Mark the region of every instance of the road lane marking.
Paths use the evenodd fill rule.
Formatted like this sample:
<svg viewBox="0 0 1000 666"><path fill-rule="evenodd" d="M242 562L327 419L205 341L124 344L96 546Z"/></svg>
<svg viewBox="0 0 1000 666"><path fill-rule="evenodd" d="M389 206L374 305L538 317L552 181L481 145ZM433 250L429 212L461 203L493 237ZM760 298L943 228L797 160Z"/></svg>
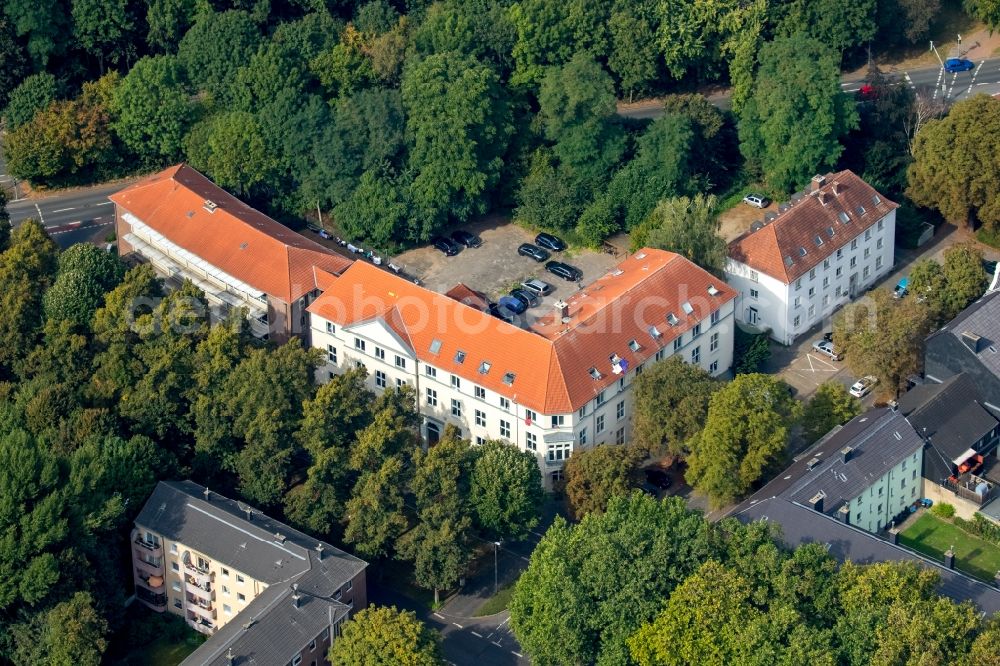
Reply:
<svg viewBox="0 0 1000 666"><path fill-rule="evenodd" d="M433 613L434 617L435 617L439 619L445 619L444 616L443 616L436 612Z"/></svg>
<svg viewBox="0 0 1000 666"><path fill-rule="evenodd" d="M517 657L519 658L523 658L523 656L522 654L515 651L511 650L511 653Z"/></svg>
<svg viewBox="0 0 1000 666"><path fill-rule="evenodd" d="M93 229L112 224L112 222L105 222L84 227L80 226L84 223L78 221L70 223L49 229L46 230L49 236L52 236L79 230L82 228Z"/></svg>
<svg viewBox="0 0 1000 666"><path fill-rule="evenodd" d="M985 61L981 61L980 63L973 72L968 89L966 94L971 94L972 90L976 77L981 69Z"/></svg>
<svg viewBox="0 0 1000 666"><path fill-rule="evenodd" d="M483 636L477 632L475 631L471 631L471 634L477 637L478 638L483 638Z"/></svg>
<svg viewBox="0 0 1000 666"><path fill-rule="evenodd" d="M53 213L57 213L75 210L75 207L71 207L67 208L59 209L52 211Z"/></svg>
<svg viewBox="0 0 1000 666"><path fill-rule="evenodd" d="M510 619L509 616L501 622L497 627L497 629L504 626L509 620Z"/></svg>
<svg viewBox="0 0 1000 666"><path fill-rule="evenodd" d="M460 629L464 629L464 627L462 625L455 622L452 622L453 625Z"/></svg>
<svg viewBox="0 0 1000 666"><path fill-rule="evenodd" d="M44 218L40 208L38 204L36 202L35 207L39 216L39 220L43 225L44 227Z"/></svg>
<svg viewBox="0 0 1000 666"><path fill-rule="evenodd" d="M99 206L107 205L111 205L114 203L111 201L104 201L106 202L102 202L94 204L92 205Z"/></svg>

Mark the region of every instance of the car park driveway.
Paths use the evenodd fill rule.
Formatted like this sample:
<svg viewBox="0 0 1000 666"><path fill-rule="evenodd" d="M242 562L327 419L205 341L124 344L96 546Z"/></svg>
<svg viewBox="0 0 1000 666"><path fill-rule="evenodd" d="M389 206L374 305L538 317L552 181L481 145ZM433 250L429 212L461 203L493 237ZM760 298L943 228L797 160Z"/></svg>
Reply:
<svg viewBox="0 0 1000 666"><path fill-rule="evenodd" d="M518 255L517 249L522 243L533 242L535 234L509 222L507 218L492 215L482 221L461 227L479 235L483 242L480 248L462 248L458 255L449 257L429 246L409 250L393 258L393 262L402 266L406 273L416 277L423 286L440 293L446 292L457 284L462 283L495 301L525 280L534 277L549 283L555 288L553 293L543 298L539 306L529 309L529 314L538 316L560 298L564 298L579 289L579 285L561 279L545 271L545 262L540 262ZM565 252L553 252L550 260L562 261L583 270L582 286L588 284L606 273L621 260L608 254L586 249L572 249Z"/></svg>

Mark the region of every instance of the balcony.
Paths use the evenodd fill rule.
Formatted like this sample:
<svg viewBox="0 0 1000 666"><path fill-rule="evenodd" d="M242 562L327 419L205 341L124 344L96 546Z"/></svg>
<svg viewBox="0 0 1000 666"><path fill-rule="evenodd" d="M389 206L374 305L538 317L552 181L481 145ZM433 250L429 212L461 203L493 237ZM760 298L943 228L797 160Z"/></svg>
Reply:
<svg viewBox="0 0 1000 666"><path fill-rule="evenodd" d="M210 623L215 620L215 609L209 604L205 606L200 605L189 598L186 601L186 608L189 613L193 613L197 617Z"/></svg>
<svg viewBox="0 0 1000 666"><path fill-rule="evenodd" d="M187 622L189 626L203 634L210 635L214 632L215 627L213 622L188 615Z"/></svg>
<svg viewBox="0 0 1000 666"><path fill-rule="evenodd" d="M185 576L185 588L187 592L197 599L203 601L210 602L212 598L212 592L208 583L204 586L198 585L191 575Z"/></svg>
<svg viewBox="0 0 1000 666"><path fill-rule="evenodd" d="M163 592L164 586L164 582L162 576L136 576L136 580L137 584L155 593L159 593Z"/></svg>
<svg viewBox="0 0 1000 666"><path fill-rule="evenodd" d="M141 576L142 574L146 574L150 576L158 576L162 577L164 573L163 558L157 558L155 563L151 563L136 556L134 559L135 566Z"/></svg>
<svg viewBox="0 0 1000 666"><path fill-rule="evenodd" d="M151 608L155 611L160 612L164 612L167 602L167 598L165 594L161 593L155 593L140 586L136 586L136 598Z"/></svg>
<svg viewBox="0 0 1000 666"><path fill-rule="evenodd" d="M190 554L186 553L184 557L184 569L185 575L188 580L189 584L197 585L207 590L211 581L212 573L206 568L200 567L191 561Z"/></svg>
<svg viewBox="0 0 1000 666"><path fill-rule="evenodd" d="M141 537L137 537L132 541L138 553L143 554L151 555L158 558L163 556L163 550L162 543L154 543L148 542Z"/></svg>

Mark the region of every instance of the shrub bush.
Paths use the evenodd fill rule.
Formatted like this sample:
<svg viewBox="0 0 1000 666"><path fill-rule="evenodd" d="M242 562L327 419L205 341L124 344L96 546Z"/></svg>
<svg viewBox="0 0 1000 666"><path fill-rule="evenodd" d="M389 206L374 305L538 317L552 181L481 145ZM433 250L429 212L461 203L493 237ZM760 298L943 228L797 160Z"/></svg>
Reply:
<svg viewBox="0 0 1000 666"><path fill-rule="evenodd" d="M940 518L947 519L952 519L955 515L955 510L954 506L948 503L937 503L932 506L930 510L932 514Z"/></svg>

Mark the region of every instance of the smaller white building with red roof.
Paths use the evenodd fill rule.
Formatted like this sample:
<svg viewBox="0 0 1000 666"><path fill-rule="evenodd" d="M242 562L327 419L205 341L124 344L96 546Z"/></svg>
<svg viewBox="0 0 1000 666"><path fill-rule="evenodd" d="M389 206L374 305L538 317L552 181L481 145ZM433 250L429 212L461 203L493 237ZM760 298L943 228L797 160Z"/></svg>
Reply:
<svg viewBox="0 0 1000 666"><path fill-rule="evenodd" d="M838 173L814 176L809 192L796 194L790 202L781 205L777 214L768 213L747 232L729 244L725 273L728 284L738 292L736 320L760 330L770 330L771 337L782 344L790 344L843 305L869 289L892 270L894 259L896 204L884 197L849 169Z"/></svg>

